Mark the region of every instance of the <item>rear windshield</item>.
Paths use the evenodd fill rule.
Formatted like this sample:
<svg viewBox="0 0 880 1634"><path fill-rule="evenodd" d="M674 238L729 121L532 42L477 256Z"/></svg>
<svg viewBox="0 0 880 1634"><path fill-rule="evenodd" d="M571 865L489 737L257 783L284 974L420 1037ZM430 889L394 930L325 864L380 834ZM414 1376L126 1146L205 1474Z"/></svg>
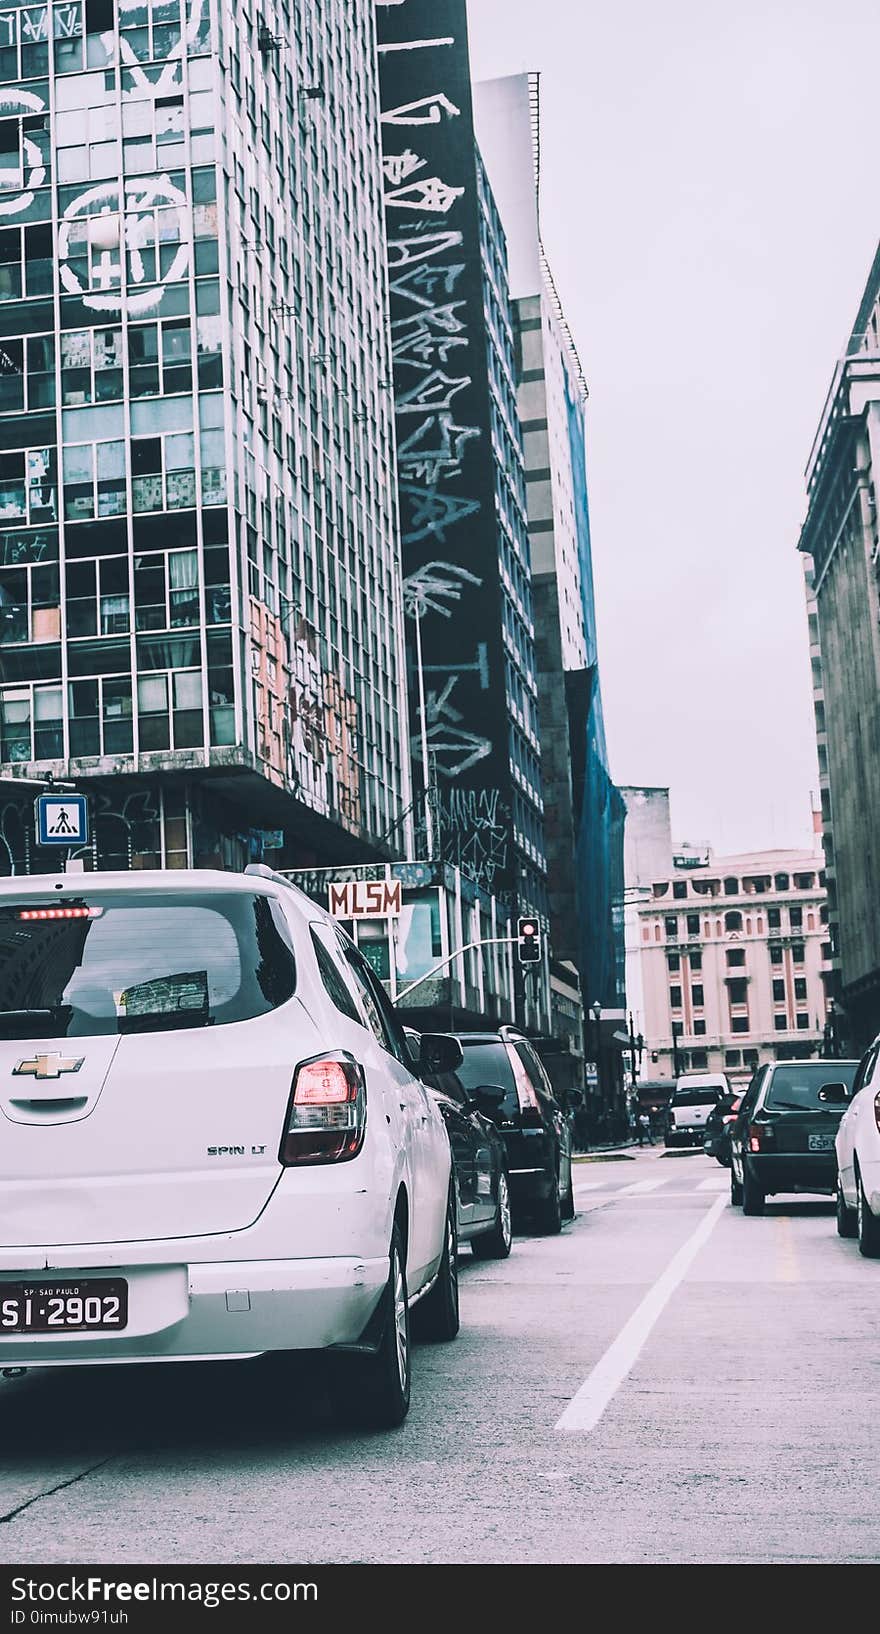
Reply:
<svg viewBox="0 0 880 1634"><path fill-rule="evenodd" d="M722 1096L723 1092L720 1088L705 1087L700 1089L692 1089L676 1091L673 1097L672 1104L675 1108L701 1106L707 1105L714 1106Z"/></svg>
<svg viewBox="0 0 880 1634"><path fill-rule="evenodd" d="M793 1065L778 1068L773 1072L765 1103L766 1108L779 1110L824 1109L825 1105L818 1097L823 1084L842 1083L851 1090L858 1063L825 1062ZM828 1106L828 1110L841 1111L840 1104Z"/></svg>
<svg viewBox="0 0 880 1634"><path fill-rule="evenodd" d="M504 1043L490 1040L485 1042L462 1041L464 1059L454 1075L468 1096L476 1089L485 1086L494 1086L502 1088L506 1091L505 1101L499 1109L502 1116L515 1115L520 1110L513 1073Z"/></svg>
<svg viewBox="0 0 880 1634"><path fill-rule="evenodd" d="M295 987L295 958L279 907L270 897L242 892L138 892L28 899L0 906L0 1038L21 1039L123 1034L228 1024L261 1016L291 998Z"/></svg>

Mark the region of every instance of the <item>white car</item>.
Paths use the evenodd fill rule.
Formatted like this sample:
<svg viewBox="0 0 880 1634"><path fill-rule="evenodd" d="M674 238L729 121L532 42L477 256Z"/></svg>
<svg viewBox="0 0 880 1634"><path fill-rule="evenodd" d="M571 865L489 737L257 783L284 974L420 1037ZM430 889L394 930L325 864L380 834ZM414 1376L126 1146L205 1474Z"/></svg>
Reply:
<svg viewBox="0 0 880 1634"><path fill-rule="evenodd" d="M848 1107L840 1121L835 1142L837 1161L837 1227L842 1237L858 1237L861 1253L867 1257L880 1257L880 1036L863 1057L857 1070Z"/></svg>
<svg viewBox="0 0 880 1634"><path fill-rule="evenodd" d="M36 876L0 880L0 1368L243 1358L271 1351L326 1349L336 1397L354 1416L387 1426L403 1421L410 1398L409 1308L421 1300L420 1326L434 1338L453 1338L458 1328L455 1213L449 1140L440 1110L418 1073L455 1070L462 1056L456 1039L424 1034L419 1065L381 985L356 947L319 907L271 871L255 864L241 876L206 870Z"/></svg>

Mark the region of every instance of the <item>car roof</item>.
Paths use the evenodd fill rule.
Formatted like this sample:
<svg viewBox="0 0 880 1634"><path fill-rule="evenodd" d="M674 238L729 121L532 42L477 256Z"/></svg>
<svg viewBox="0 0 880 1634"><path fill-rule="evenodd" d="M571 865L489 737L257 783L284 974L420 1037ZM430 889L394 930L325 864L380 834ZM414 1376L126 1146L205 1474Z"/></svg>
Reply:
<svg viewBox="0 0 880 1634"><path fill-rule="evenodd" d="M209 892L213 890L268 895L281 899L293 898L297 909L316 919L326 918L326 912L281 875L241 873L212 869L165 869L161 870L131 870L19 875L0 878L0 900L46 895L58 891L80 896L123 891L133 894L162 890Z"/></svg>
<svg viewBox="0 0 880 1634"><path fill-rule="evenodd" d="M835 1068L855 1066L859 1065L859 1058L811 1058L801 1061L777 1061L769 1064L771 1072L781 1068L802 1067L826 1067Z"/></svg>

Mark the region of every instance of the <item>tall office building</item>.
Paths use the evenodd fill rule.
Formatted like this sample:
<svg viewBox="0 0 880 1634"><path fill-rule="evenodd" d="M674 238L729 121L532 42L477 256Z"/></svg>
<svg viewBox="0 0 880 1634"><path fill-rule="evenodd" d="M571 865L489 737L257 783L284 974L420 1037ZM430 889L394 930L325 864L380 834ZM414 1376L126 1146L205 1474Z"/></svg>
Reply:
<svg viewBox="0 0 880 1634"><path fill-rule="evenodd" d="M807 466L808 509L798 546L805 555L823 832L830 911L830 944L827 949L828 980L835 1003L835 1042L853 1051L870 1041L880 1026L880 927L876 907L880 886L880 523L878 519L880 452L880 253L878 249L846 348L835 370Z"/></svg>
<svg viewBox="0 0 880 1634"><path fill-rule="evenodd" d="M392 338L416 810L423 816L424 843L433 856L458 864L484 887L540 912L545 904L545 858L533 618L522 445L517 417L514 337L507 282L507 256L503 225L474 140L465 0L377 0Z"/></svg>
<svg viewBox="0 0 880 1634"><path fill-rule="evenodd" d="M540 138L537 76L523 74L477 84L473 89L476 132L506 233L518 357L518 406L523 435L540 706L540 727L551 932L555 955L577 965L585 1007L598 1004L621 1015L624 991L623 877L624 804L609 772L599 671L586 469L584 407L587 393L581 366L542 245L539 220Z"/></svg>
<svg viewBox="0 0 880 1634"><path fill-rule="evenodd" d="M0 772L65 775L93 796L97 866L238 865L250 854L294 865L377 856L409 803L405 685L382 218L381 152L372 0L75 0L62 4L5 7L0 26ZM45 867L33 848L28 809L11 790L0 817L0 869Z"/></svg>

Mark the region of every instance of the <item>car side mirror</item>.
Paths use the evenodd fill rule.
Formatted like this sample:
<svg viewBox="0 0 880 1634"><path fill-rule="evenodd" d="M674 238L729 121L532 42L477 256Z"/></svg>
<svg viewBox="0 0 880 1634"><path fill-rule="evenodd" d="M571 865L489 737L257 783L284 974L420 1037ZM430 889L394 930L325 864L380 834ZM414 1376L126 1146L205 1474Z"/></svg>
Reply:
<svg viewBox="0 0 880 1634"><path fill-rule="evenodd" d="M503 1087L495 1085L481 1085L473 1090L468 1102L469 1107L477 1110L487 1116L496 1116L506 1097L506 1092Z"/></svg>
<svg viewBox="0 0 880 1634"><path fill-rule="evenodd" d="M433 1075L454 1072L461 1064L463 1060L462 1046L457 1038L449 1034L422 1033L419 1040L418 1070L423 1074Z"/></svg>
<svg viewBox="0 0 880 1634"><path fill-rule="evenodd" d="M823 1085L819 1092L819 1100L824 1103L838 1105L846 1103L849 1099L849 1091L843 1083L836 1082Z"/></svg>

